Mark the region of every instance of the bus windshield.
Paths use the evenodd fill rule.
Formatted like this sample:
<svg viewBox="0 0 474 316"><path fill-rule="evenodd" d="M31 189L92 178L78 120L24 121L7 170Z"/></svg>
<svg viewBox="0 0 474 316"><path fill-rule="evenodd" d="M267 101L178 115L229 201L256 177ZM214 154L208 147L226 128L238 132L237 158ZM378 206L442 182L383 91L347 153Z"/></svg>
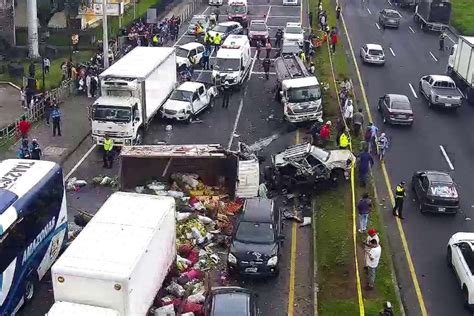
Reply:
<svg viewBox="0 0 474 316"><path fill-rule="evenodd" d="M24 303L25 288L33 273L35 278L41 279L50 268L58 256L66 241L67 221L66 197L64 187L62 170L60 166L52 162L46 161L34 161L13 159L0 162L0 209L5 209L0 214L0 274L0 298L0 315L13 315L16 307ZM16 219L12 221L11 214L15 214Z"/></svg>

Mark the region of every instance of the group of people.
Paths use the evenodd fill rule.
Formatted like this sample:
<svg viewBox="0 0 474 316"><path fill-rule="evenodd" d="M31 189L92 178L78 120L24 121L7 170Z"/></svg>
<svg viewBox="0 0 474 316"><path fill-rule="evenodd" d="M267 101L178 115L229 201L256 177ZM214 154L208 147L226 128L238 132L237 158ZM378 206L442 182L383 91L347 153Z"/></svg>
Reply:
<svg viewBox="0 0 474 316"><path fill-rule="evenodd" d="M36 139L33 139L30 145L28 139L24 138L21 141L20 147L17 154L17 157L21 159L27 159L40 160L42 155L42 151Z"/></svg>
<svg viewBox="0 0 474 316"><path fill-rule="evenodd" d="M121 30L121 35L126 37L127 41L127 50L130 50L138 46L163 46L169 41L173 41L178 38L179 30L181 23L181 18L173 16L158 23L146 23L141 19L134 22L126 29Z"/></svg>

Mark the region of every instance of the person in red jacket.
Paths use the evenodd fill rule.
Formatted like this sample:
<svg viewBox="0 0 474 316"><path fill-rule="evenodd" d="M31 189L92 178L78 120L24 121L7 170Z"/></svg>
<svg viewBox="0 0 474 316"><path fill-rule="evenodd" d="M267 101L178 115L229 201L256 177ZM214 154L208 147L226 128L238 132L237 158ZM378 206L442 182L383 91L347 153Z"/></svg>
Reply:
<svg viewBox="0 0 474 316"><path fill-rule="evenodd" d="M26 139L28 136L29 131L31 128L31 123L28 121L27 121L25 117L22 117L21 121L18 124L18 129L22 138L22 139Z"/></svg>
<svg viewBox="0 0 474 316"><path fill-rule="evenodd" d="M338 41L338 37L336 33L334 31L331 36L331 48L333 53L335 53L336 45Z"/></svg>
<svg viewBox="0 0 474 316"><path fill-rule="evenodd" d="M321 127L319 137L320 135L321 145L324 147L329 142L330 136L331 121L327 121L326 124L325 124Z"/></svg>

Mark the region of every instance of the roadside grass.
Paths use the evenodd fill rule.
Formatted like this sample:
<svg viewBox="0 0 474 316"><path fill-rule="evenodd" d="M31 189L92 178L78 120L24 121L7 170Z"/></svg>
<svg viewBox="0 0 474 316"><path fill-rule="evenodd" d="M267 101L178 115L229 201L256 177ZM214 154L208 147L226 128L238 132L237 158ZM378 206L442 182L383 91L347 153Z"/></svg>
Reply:
<svg viewBox="0 0 474 316"><path fill-rule="evenodd" d="M319 291L318 296L318 309L320 315L357 315L359 311L355 275L353 236L352 199L350 183L346 183L333 190L322 193L316 197L315 203L317 207L313 218L316 224L316 242ZM356 180L355 195L357 202L363 193L367 191L371 196L374 202L374 210L371 214L369 225L376 228L381 238L382 248L382 257L377 271L376 282L376 290L369 292L363 291L364 305L366 315L377 315L386 300L390 301L393 305L396 316L400 314L400 305L395 289L390 252L381 221L381 214L377 211L379 203L375 200L374 187L371 182L365 189L360 187ZM327 43L323 43L322 47L317 50L314 61L318 77L326 88L323 94L323 107L326 120L336 121L341 116L334 84ZM339 42L332 60L334 67L334 73L337 82L351 76L346 53L342 43L345 39L343 32L342 24L336 24L335 7L331 0L322 0L323 8L327 11L329 26L339 25ZM365 272L362 268L364 264L363 248L357 249L362 288L366 284ZM318 29L317 12L318 0L310 0L310 9L313 14L313 29ZM353 137L352 144L354 154L358 154L361 146L360 139ZM357 238L358 246L366 235L358 234ZM332 143L335 147L335 131L332 131ZM354 174L357 178L357 169ZM361 102L356 108L362 106Z"/></svg>
<svg viewBox="0 0 474 316"><path fill-rule="evenodd" d="M61 64L69 59L69 55L65 55L51 60L50 72L47 74L45 74L45 83L46 91L57 87L60 85L62 77ZM93 53L92 51L80 51L79 53L73 54L71 56L73 63L84 62L88 60L92 57ZM6 73L0 74L0 81L6 81L11 82L19 86L23 86L23 81L21 77L13 77L8 74L8 72L4 72ZM35 65L35 77L38 81L40 89L42 89L42 63L38 61ZM25 75L29 74L28 73L29 60L24 60L20 62L23 64L25 71ZM7 63L4 63L4 66L7 67Z"/></svg>
<svg viewBox="0 0 474 316"><path fill-rule="evenodd" d="M451 22L454 27L464 35L474 35L474 4L472 0L456 0L452 2L452 17Z"/></svg>

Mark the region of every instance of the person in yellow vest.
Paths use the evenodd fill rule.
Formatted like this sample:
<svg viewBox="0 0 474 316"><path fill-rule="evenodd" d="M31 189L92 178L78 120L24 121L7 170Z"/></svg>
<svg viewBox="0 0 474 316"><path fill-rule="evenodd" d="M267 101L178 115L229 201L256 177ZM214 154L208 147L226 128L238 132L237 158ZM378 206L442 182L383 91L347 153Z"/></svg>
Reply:
<svg viewBox="0 0 474 316"><path fill-rule="evenodd" d="M403 215L402 215L404 199L406 195L405 188L406 181L402 181L396 186L395 193L395 204L393 208L392 212L394 216L398 216L400 219L404 219ZM397 213L398 210L398 215Z"/></svg>
<svg viewBox="0 0 474 316"><path fill-rule="evenodd" d="M214 42L216 49L216 51L219 50L221 43L222 39L220 33L216 33L215 37L214 38Z"/></svg>
<svg viewBox="0 0 474 316"><path fill-rule="evenodd" d="M306 56L303 50L301 50L299 54L300 59L304 62L302 63L306 63Z"/></svg>
<svg viewBox="0 0 474 316"><path fill-rule="evenodd" d="M152 39L153 46L158 46L159 40L159 38L158 34L155 34Z"/></svg>
<svg viewBox="0 0 474 316"><path fill-rule="evenodd" d="M114 160L113 153L113 141L106 133L103 143L103 167L111 169L113 164L113 158Z"/></svg>
<svg viewBox="0 0 474 316"><path fill-rule="evenodd" d="M79 35L77 33L73 33L71 37L72 47L72 51L73 53L77 53L78 51Z"/></svg>
<svg viewBox="0 0 474 316"><path fill-rule="evenodd" d="M349 138L346 131L344 131L340 136L339 141L339 145L340 149L348 149L349 145Z"/></svg>

